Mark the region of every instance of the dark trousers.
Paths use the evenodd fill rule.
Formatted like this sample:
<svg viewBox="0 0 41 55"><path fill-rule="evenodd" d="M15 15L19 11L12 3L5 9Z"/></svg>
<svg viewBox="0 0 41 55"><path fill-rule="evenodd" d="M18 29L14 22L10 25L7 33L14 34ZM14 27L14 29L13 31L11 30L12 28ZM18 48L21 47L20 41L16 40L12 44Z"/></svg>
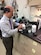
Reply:
<svg viewBox="0 0 41 55"><path fill-rule="evenodd" d="M12 51L13 45L13 37L12 36L10 37L4 37L2 38L4 46L5 46L6 50L6 55L12 55Z"/></svg>

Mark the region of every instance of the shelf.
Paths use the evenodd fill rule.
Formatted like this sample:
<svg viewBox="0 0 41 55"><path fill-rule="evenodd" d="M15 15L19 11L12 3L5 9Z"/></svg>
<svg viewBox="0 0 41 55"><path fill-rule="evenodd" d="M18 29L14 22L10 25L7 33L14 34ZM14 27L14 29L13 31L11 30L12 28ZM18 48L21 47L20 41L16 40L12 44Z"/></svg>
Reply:
<svg viewBox="0 0 41 55"><path fill-rule="evenodd" d="M29 3L29 5L34 7L38 5L41 5L41 0L31 0Z"/></svg>

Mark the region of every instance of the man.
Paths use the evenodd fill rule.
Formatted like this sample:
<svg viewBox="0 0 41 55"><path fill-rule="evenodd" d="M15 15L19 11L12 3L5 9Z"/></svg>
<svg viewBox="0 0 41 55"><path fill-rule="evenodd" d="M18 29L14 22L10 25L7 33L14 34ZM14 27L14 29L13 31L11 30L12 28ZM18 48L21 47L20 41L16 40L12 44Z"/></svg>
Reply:
<svg viewBox="0 0 41 55"><path fill-rule="evenodd" d="M2 37L3 43L6 49L6 55L12 55L13 42L13 37L11 37L15 34L14 33L18 32L18 30L22 28L22 25L20 23L19 26L17 28L13 29L13 22L12 18L14 10L11 6L6 6L4 9L4 14L0 21L0 28L2 32Z"/></svg>

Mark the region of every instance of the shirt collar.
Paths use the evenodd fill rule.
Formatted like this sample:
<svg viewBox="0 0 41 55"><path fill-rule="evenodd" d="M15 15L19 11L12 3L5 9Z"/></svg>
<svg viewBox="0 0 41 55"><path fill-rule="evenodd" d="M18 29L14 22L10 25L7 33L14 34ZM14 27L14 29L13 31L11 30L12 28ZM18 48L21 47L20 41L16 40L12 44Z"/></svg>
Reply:
<svg viewBox="0 0 41 55"><path fill-rule="evenodd" d="M9 21L9 18L7 16L3 15L4 18Z"/></svg>

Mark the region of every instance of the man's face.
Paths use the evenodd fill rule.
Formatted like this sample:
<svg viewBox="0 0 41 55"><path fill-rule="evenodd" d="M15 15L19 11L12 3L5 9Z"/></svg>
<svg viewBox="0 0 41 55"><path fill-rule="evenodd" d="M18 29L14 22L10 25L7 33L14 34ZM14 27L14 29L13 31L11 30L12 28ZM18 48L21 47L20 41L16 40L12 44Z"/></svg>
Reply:
<svg viewBox="0 0 41 55"><path fill-rule="evenodd" d="M8 13L9 18L11 18L13 15L13 10L12 10L9 12Z"/></svg>
<svg viewBox="0 0 41 55"><path fill-rule="evenodd" d="M7 14L9 18L12 18L13 14L14 16L15 10L14 9L10 9L10 13L9 11L8 14Z"/></svg>

